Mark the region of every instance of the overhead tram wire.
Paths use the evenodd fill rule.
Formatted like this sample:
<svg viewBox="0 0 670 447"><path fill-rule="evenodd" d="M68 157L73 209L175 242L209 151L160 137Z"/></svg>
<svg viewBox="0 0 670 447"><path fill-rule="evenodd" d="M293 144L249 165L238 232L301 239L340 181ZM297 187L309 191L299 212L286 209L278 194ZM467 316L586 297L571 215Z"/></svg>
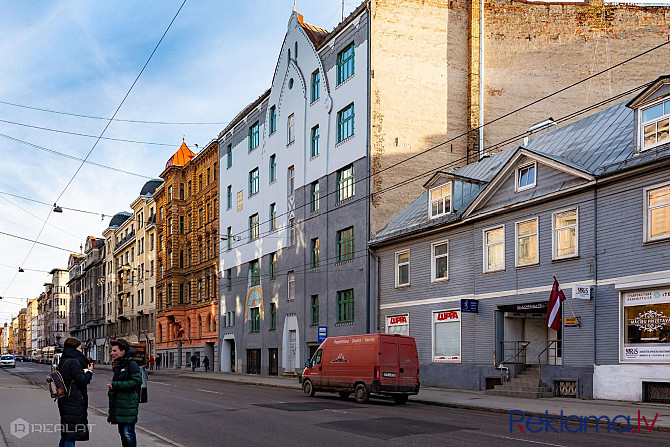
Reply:
<svg viewBox="0 0 670 447"><path fill-rule="evenodd" d="M41 222L41 218L22 207L14 203L5 197L1 196L0 196L3 200L15 207L30 215L35 218L40 220ZM52 227L58 230L75 238L80 239L80 236L69 232L52 224L48 224ZM4 194L1 191L0 194Z"/></svg>
<svg viewBox="0 0 670 447"><path fill-rule="evenodd" d="M32 143L4 134L0 133L0 137L8 139L34 148L40 150L77 161L84 161L84 159L60 152ZM86 160L85 163L95 166L143 178L150 179L154 179L151 177L117 168L94 162Z"/></svg>
<svg viewBox="0 0 670 447"><path fill-rule="evenodd" d="M389 186L379 191L367 194L346 202L336 208L310 216L296 223L303 223L312 219L317 218L337 209L354 204L367 199L371 196L384 193L413 182L421 178L434 173L437 170L458 166L460 162L467 160L467 157L462 157L445 164L431 169ZM556 120L555 123L560 123L592 110L608 103L622 98L638 90L648 87L652 83L646 83L597 103L592 104L578 111L569 114ZM485 152L490 152L494 149L513 141L520 139L528 134L527 131L512 137L511 137L486 149ZM301 209L309 205L312 202L308 202L295 208L295 210ZM233 236L239 236L245 234L248 230L243 231L233 234ZM261 233L261 236L272 233L277 230L272 230ZM338 192L335 190L323 196L324 198ZM245 242L232 247L237 248L250 242ZM276 216L276 218L284 216L288 214L288 212ZM368 179L370 176L354 182L355 183ZM263 222L259 222L259 225L271 222L268 220ZM283 230L287 228L286 225L278 230Z"/></svg>
<svg viewBox="0 0 670 447"><path fill-rule="evenodd" d="M135 79L112 116L109 120L82 162L57 198L53 203L58 203L80 171L98 144L118 113L143 73L169 30L181 11L187 0L183 0L182 3L148 58L141 70ZM50 210L38 235L33 242L31 247L22 264L25 264L43 231L53 210ZM6 288L3 294L10 288L17 276L18 271L12 279Z"/></svg>
<svg viewBox="0 0 670 447"><path fill-rule="evenodd" d="M64 248L45 243L23 237L9 233L4 232L0 231L0 235L4 235L33 243L33 248L35 244L37 244L60 250L65 251L69 253L77 253L77 251ZM24 262L25 264L25 259Z"/></svg>
<svg viewBox="0 0 670 447"><path fill-rule="evenodd" d="M117 122L121 122L145 124L172 125L227 125L229 122L173 122L159 121L137 120L114 118L113 121ZM109 120L109 118L80 114L72 113L61 111L30 106L4 101L0 100L0 104L10 105L11 106L33 110L51 113L98 120Z"/></svg>

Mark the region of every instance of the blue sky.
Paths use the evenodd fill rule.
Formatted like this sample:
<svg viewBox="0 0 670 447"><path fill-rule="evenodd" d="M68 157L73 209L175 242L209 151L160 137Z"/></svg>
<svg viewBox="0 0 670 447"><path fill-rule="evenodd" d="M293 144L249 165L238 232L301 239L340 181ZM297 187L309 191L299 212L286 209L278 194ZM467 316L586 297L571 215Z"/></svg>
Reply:
<svg viewBox="0 0 670 447"><path fill-rule="evenodd" d="M230 119L268 88L293 6L293 0L200 1L188 0L166 37L120 111L116 118L149 121L216 123L207 125L166 125L113 122L105 133L106 137L156 143L142 144L101 140L88 160L139 174L134 176L85 164L59 202L61 206L93 211L95 215L69 211L51 215L38 241L76 252L88 235L100 237L109 222L109 215L129 209L148 177L158 177L169 157L178 149L183 137L194 152L216 137ZM36 146L82 158L92 149L95 139L36 129L31 126L99 136L108 122L16 107L6 103L107 118L113 114L183 1L167 0L149 2L91 1L42 1L20 2L1 0L0 28L4 36L0 43L0 191L53 204L81 163L33 147ZM0 324L11 319L28 299L40 295L50 269L67 265L68 251L36 245L28 257L32 243L0 234L0 297ZM0 232L35 240L51 207L0 193ZM341 0L297 1L297 8L307 22L331 31L341 19ZM361 3L345 2L345 16ZM27 270L17 275L19 265Z"/></svg>

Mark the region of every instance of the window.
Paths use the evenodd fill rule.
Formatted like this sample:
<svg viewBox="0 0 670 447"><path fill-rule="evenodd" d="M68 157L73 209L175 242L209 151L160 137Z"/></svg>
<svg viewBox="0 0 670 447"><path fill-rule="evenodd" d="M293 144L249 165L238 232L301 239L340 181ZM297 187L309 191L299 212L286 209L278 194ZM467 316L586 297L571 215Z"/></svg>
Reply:
<svg viewBox="0 0 670 447"><path fill-rule="evenodd" d="M443 241L432 244L432 282L439 281L448 280L448 241Z"/></svg>
<svg viewBox="0 0 670 447"><path fill-rule="evenodd" d="M290 166L288 169L287 178L288 176L288 195L291 196L294 194L295 182L295 171L294 166Z"/></svg>
<svg viewBox="0 0 670 447"><path fill-rule="evenodd" d="M348 228L337 232L337 262L347 261L353 259L354 255L354 235L353 226Z"/></svg>
<svg viewBox="0 0 670 447"><path fill-rule="evenodd" d="M232 227L227 227L227 238L226 236L227 244L227 250L231 250L232 248L232 241L233 237L232 232Z"/></svg>
<svg viewBox="0 0 670 447"><path fill-rule="evenodd" d="M229 185L227 188L227 209L231 209L232 207L233 198L232 189L232 185Z"/></svg>
<svg viewBox="0 0 670 447"><path fill-rule="evenodd" d="M259 168L256 168L249 172L249 198L259 192Z"/></svg>
<svg viewBox="0 0 670 447"><path fill-rule="evenodd" d="M315 156L319 155L319 125L315 126L311 129L310 150L310 154L311 158L315 157Z"/></svg>
<svg viewBox="0 0 670 447"><path fill-rule="evenodd" d="M180 183L179 186L179 196L180 200L184 200L185 192L185 185L182 183Z"/></svg>
<svg viewBox="0 0 670 447"><path fill-rule="evenodd" d="M168 230L170 235L174 234L173 233L172 222L172 218L168 218Z"/></svg>
<svg viewBox="0 0 670 447"><path fill-rule="evenodd" d="M354 74L354 46L353 42L337 54L337 84L339 85Z"/></svg>
<svg viewBox="0 0 670 447"><path fill-rule="evenodd" d="M320 190L319 183L318 181L311 183L311 195L310 212L314 212L319 210L320 202Z"/></svg>
<svg viewBox="0 0 670 447"><path fill-rule="evenodd" d="M207 169L207 185L209 185L211 181L211 169L209 166Z"/></svg>
<svg viewBox="0 0 670 447"><path fill-rule="evenodd" d="M442 311L433 312L432 351L433 362L444 362L461 363L461 329L460 320L461 312L457 310L446 310Z"/></svg>
<svg viewBox="0 0 670 447"><path fill-rule="evenodd" d="M353 196L355 192L354 171L353 165L350 165L338 171L337 178L337 201L339 202L347 199Z"/></svg>
<svg viewBox="0 0 670 447"><path fill-rule="evenodd" d="M216 181L218 177L218 173L217 164L216 161L213 165L213 180Z"/></svg>
<svg viewBox="0 0 670 447"><path fill-rule="evenodd" d="M298 56L298 44L296 41L294 44L295 59L297 60Z"/></svg>
<svg viewBox="0 0 670 447"><path fill-rule="evenodd" d="M645 241L661 240L670 237L670 183L660 187L648 188L644 190L645 200L645 232Z"/></svg>
<svg viewBox="0 0 670 447"><path fill-rule="evenodd" d="M337 143L339 143L354 135L354 105L353 103L338 112L337 117Z"/></svg>
<svg viewBox="0 0 670 447"><path fill-rule="evenodd" d="M276 203L272 203L271 205L270 203L269 214L269 223L270 229L271 231L276 229Z"/></svg>
<svg viewBox="0 0 670 447"><path fill-rule="evenodd" d="M535 162L521 167L516 170L516 192L535 187L536 183L536 163Z"/></svg>
<svg viewBox="0 0 670 447"><path fill-rule="evenodd" d="M287 281L288 285L287 290L287 300L292 302L295 298L295 276L293 271L289 271L287 275Z"/></svg>
<svg viewBox="0 0 670 447"><path fill-rule="evenodd" d="M295 218L291 218L290 220L289 218L289 246L293 247L296 243Z"/></svg>
<svg viewBox="0 0 670 447"><path fill-rule="evenodd" d="M559 259L573 257L578 255L578 213L576 209L553 213L553 237L552 244L553 248L552 255L552 259Z"/></svg>
<svg viewBox="0 0 670 447"><path fill-rule="evenodd" d="M318 295L312 295L311 298L311 325L315 326L320 324L319 323L319 300Z"/></svg>
<svg viewBox="0 0 670 447"><path fill-rule="evenodd" d="M641 111L641 123L643 131L642 149L647 149L660 144L670 141L670 136L669 132L670 124L670 100L665 100L664 102L655 104Z"/></svg>
<svg viewBox="0 0 670 447"><path fill-rule="evenodd" d="M320 84L320 74L319 70L314 71L311 76L310 102L314 102L320 98L320 92L319 88Z"/></svg>
<svg viewBox="0 0 670 447"><path fill-rule="evenodd" d="M260 309L257 307L255 307L250 309L250 332L259 332L260 330Z"/></svg>
<svg viewBox="0 0 670 447"><path fill-rule="evenodd" d="M254 214L249 217L249 240L251 241L259 238L259 217L258 213Z"/></svg>
<svg viewBox="0 0 670 447"><path fill-rule="evenodd" d="M249 129L249 152L250 152L256 148L259 144L259 124L260 123L256 122Z"/></svg>
<svg viewBox="0 0 670 447"><path fill-rule="evenodd" d="M274 154L270 156L269 163L269 183L273 183L276 179L276 167L277 169L276 160L276 155Z"/></svg>
<svg viewBox="0 0 670 447"><path fill-rule="evenodd" d="M258 260L252 260L249 264L250 287L252 287L260 285L260 266Z"/></svg>
<svg viewBox="0 0 670 447"><path fill-rule="evenodd" d="M354 321L354 296L353 289L348 289L350 290L340 291L337 292L337 323L352 322Z"/></svg>
<svg viewBox="0 0 670 447"><path fill-rule="evenodd" d="M277 129L277 119L276 106L273 105L270 109L269 114L269 134L272 135Z"/></svg>
<svg viewBox="0 0 670 447"><path fill-rule="evenodd" d="M528 265L539 264L538 251L538 220L536 218L529 220L516 223L516 266L519 267Z"/></svg>
<svg viewBox="0 0 670 447"><path fill-rule="evenodd" d="M270 330L276 330L277 314L276 304L274 303L270 303Z"/></svg>
<svg viewBox="0 0 670 447"><path fill-rule="evenodd" d="M320 256L319 247L319 238L315 238L311 240L311 263L310 261L311 268L315 268L319 267L319 254Z"/></svg>
<svg viewBox="0 0 670 447"><path fill-rule="evenodd" d="M184 251L182 250L180 250L179 255L179 262L180 268L184 268Z"/></svg>
<svg viewBox="0 0 670 447"><path fill-rule="evenodd" d="M429 190L430 212L431 218L441 216L451 212L451 182L450 182Z"/></svg>
<svg viewBox="0 0 670 447"><path fill-rule="evenodd" d="M203 176L204 175L200 174L198 176L199 187L198 191L200 192L203 188Z"/></svg>
<svg viewBox="0 0 670 447"><path fill-rule="evenodd" d="M168 202L171 202L172 200L172 186L169 186L168 189Z"/></svg>
<svg viewBox="0 0 670 447"><path fill-rule="evenodd" d="M484 272L489 272L503 270L505 269L505 255L504 232L504 226L500 226L500 227L489 229L483 231L484 259Z"/></svg>
<svg viewBox="0 0 670 447"><path fill-rule="evenodd" d="M227 269L226 272L226 288L228 292L232 291L232 269Z"/></svg>
<svg viewBox="0 0 670 447"><path fill-rule="evenodd" d="M294 114L290 114L288 118L287 123L287 131L288 139L287 144L292 144L295 140L295 118Z"/></svg>
<svg viewBox="0 0 670 447"><path fill-rule="evenodd" d="M179 224L180 234L184 234L185 232L185 217L183 216L179 216Z"/></svg>
<svg viewBox="0 0 670 447"><path fill-rule="evenodd" d="M233 164L233 157L232 148L232 144L228 144L227 149L227 168L231 168Z"/></svg>
<svg viewBox="0 0 670 447"><path fill-rule="evenodd" d="M402 314L400 315L394 315L386 317L386 333L397 334L409 336L409 314Z"/></svg>
<svg viewBox="0 0 670 447"><path fill-rule="evenodd" d="M410 282L410 255L409 251L400 252L395 254L396 272L396 287L409 286Z"/></svg>
<svg viewBox="0 0 670 447"><path fill-rule="evenodd" d="M277 260L277 256L276 252L270 254L270 279L272 280L276 279L276 275L277 271L276 268Z"/></svg>

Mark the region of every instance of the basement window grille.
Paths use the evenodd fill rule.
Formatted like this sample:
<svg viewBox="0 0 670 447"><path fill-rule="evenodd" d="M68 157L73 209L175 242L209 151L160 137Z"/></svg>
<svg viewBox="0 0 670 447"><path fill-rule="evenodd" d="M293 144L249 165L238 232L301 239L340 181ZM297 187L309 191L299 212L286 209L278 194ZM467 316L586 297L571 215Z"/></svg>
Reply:
<svg viewBox="0 0 670 447"><path fill-rule="evenodd" d="M577 381L555 381L555 393L556 397L566 397L577 398Z"/></svg>
<svg viewBox="0 0 670 447"><path fill-rule="evenodd" d="M670 382L642 382L643 394L643 402L657 403L670 404Z"/></svg>

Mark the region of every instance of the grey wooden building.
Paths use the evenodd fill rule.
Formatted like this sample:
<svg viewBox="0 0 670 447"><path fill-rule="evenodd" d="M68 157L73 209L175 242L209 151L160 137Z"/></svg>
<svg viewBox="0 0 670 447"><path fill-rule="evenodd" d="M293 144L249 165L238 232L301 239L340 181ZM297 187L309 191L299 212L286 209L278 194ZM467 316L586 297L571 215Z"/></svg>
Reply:
<svg viewBox="0 0 670 447"><path fill-rule="evenodd" d="M670 76L661 77L628 102L618 104L561 128L551 123L519 147L513 147L458 169L436 173L425 185L426 191L369 242L377 263L378 276L372 283L379 311L376 320L377 330L407 334L416 337L421 364L422 384L471 389L490 389L494 393L537 396L561 395L588 398L658 401L670 399L670 165ZM561 328L557 332L546 325L547 307L555 275L568 299L562 304ZM521 376L538 378L533 384Z"/></svg>

